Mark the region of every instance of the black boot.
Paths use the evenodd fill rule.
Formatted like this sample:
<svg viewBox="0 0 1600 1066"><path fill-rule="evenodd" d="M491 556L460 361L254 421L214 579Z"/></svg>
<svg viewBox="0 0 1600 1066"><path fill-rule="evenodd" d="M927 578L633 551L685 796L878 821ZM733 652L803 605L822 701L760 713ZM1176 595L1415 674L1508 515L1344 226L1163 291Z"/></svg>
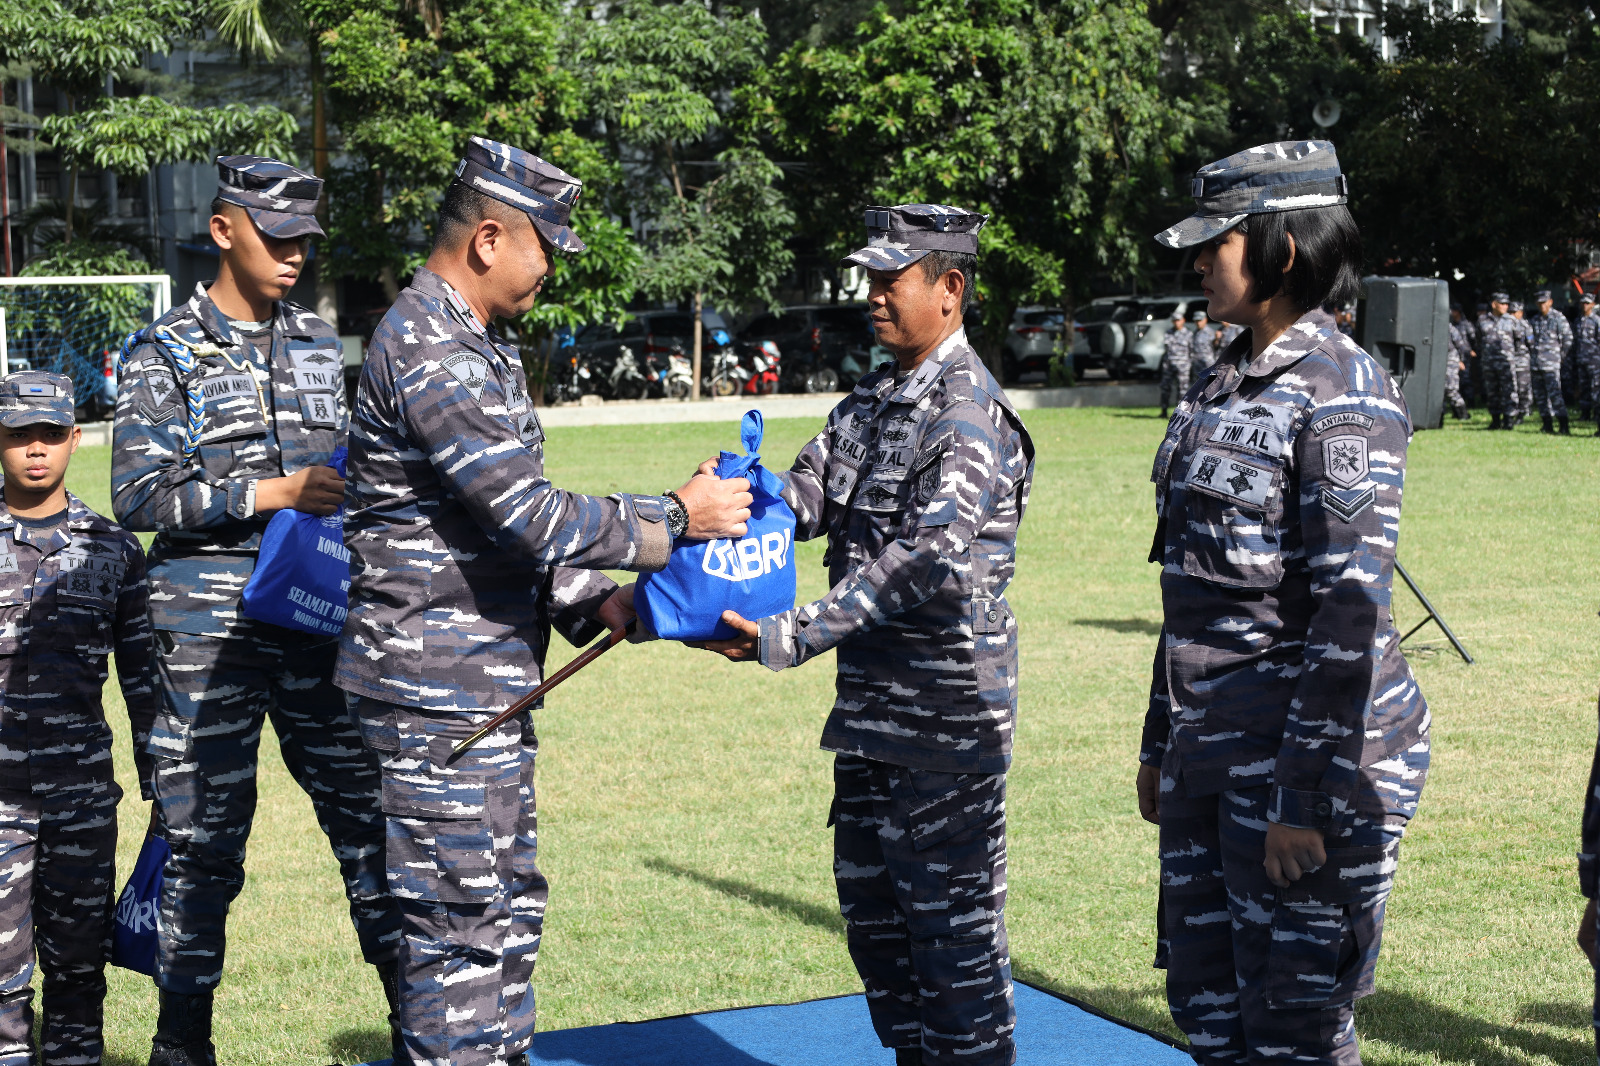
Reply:
<svg viewBox="0 0 1600 1066"><path fill-rule="evenodd" d="M1167 407L1163 406L1161 409L1161 414L1160 416L1163 421L1167 420L1169 416Z"/></svg>
<svg viewBox="0 0 1600 1066"><path fill-rule="evenodd" d="M512 1057L507 1060L507 1066L530 1066L530 1059L526 1052Z"/></svg>
<svg viewBox="0 0 1600 1066"><path fill-rule="evenodd" d="M1502 423L1502 418L1501 414L1491 412L1491 421L1489 426L1489 430L1500 430Z"/></svg>
<svg viewBox="0 0 1600 1066"><path fill-rule="evenodd" d="M1559 433L1562 435L1571 435L1569 417L1564 415L1559 417Z"/></svg>
<svg viewBox="0 0 1600 1066"><path fill-rule="evenodd" d="M397 962L376 965L389 1010L387 1018L391 1034L391 1052L394 1066L402 1066L409 1061L405 1052L401 1029L399 991L399 975Z"/></svg>
<svg viewBox="0 0 1600 1066"><path fill-rule="evenodd" d="M211 1041L213 997L211 993L188 995L159 990L159 1012L157 1030L153 1039L149 1066L216 1066L215 1051Z"/></svg>
<svg viewBox="0 0 1600 1066"><path fill-rule="evenodd" d="M1553 434L1556 432L1552 417L1548 416L1541 416L1541 432L1547 434Z"/></svg>
<svg viewBox="0 0 1600 1066"><path fill-rule="evenodd" d="M1470 421L1470 413L1464 403L1456 406L1453 413L1455 418L1460 421Z"/></svg>
<svg viewBox="0 0 1600 1066"><path fill-rule="evenodd" d="M895 1060L896 1066L922 1066L923 1060L920 1047L916 1048L895 1048Z"/></svg>

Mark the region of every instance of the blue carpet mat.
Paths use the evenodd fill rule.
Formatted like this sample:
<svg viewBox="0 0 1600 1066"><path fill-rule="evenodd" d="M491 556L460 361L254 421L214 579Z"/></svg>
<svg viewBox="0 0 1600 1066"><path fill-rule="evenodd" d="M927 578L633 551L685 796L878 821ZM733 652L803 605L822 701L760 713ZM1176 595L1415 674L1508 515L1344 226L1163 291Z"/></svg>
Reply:
<svg viewBox="0 0 1600 1066"><path fill-rule="evenodd" d="M552 1066L889 1066L893 1056L882 1048L871 1027L864 996L854 995L776 1006L754 1007L644 1021L542 1032L534 1040L532 1062ZM1021 982L1014 984L1017 1015L1018 1066L1191 1066L1189 1055L1147 1033L1099 1015Z"/></svg>

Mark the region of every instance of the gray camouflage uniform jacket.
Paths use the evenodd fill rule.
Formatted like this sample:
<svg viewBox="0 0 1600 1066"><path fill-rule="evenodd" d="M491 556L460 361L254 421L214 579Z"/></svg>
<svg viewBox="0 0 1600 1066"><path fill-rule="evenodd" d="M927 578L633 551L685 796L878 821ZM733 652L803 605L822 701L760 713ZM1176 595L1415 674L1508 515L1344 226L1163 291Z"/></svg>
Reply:
<svg viewBox="0 0 1600 1066"><path fill-rule="evenodd" d="M533 409L517 349L478 323L468 306L437 274L423 268L399 297L375 332L364 367L349 440L345 535L353 569L349 612L335 682L346 691L394 704L465 714L500 711L539 683L551 624L576 644L592 639L602 628L590 619L617 586L597 569L662 570L671 551L662 498L621 494L600 498L562 491L544 477L541 428Z"/></svg>
<svg viewBox="0 0 1600 1066"><path fill-rule="evenodd" d="M1428 709L1403 657L1389 610L1410 421L1402 394L1386 372L1322 311L1311 311L1240 371L1251 350L1248 332L1236 340L1177 407L1154 465L1158 522L1150 559L1160 563L1165 622L1158 647L1140 757L1196 796L1270 783L1270 819L1291 826L1327 829L1357 809L1412 814L1428 762Z"/></svg>
<svg viewBox="0 0 1600 1066"><path fill-rule="evenodd" d="M1565 315L1553 308L1547 314L1534 314L1529 324L1531 335L1531 369L1549 372L1560 370L1562 361L1573 340L1572 328Z"/></svg>
<svg viewBox="0 0 1600 1066"><path fill-rule="evenodd" d="M256 514L256 483L327 463L347 430L342 351L335 330L309 310L285 300L274 305L269 372L255 364L247 344L200 286L190 298L140 333L144 341L133 346L120 379L113 441L112 490L115 515L128 530L157 532L149 556L150 612L154 628L216 637L239 633L253 624L239 613L240 596L255 566L260 539L270 516ZM192 385L203 407L197 448L185 456L184 440L191 424L187 395ZM193 356L194 366L187 374L168 349L151 336L154 328L164 329Z"/></svg>
<svg viewBox="0 0 1600 1066"><path fill-rule="evenodd" d="M1521 323L1508 313L1500 315L1486 315L1482 321L1482 342L1478 354L1487 363L1511 365L1515 362L1515 352L1521 342L1518 338Z"/></svg>
<svg viewBox="0 0 1600 1066"><path fill-rule="evenodd" d="M15 520L0 498L0 790L42 793L79 786L105 786L113 782L112 733L101 706L109 653L114 652L120 687L132 726L133 752L143 796L151 799L153 761L145 749L159 705L152 652L144 553L138 540L70 494L65 528L44 536Z"/></svg>
<svg viewBox="0 0 1600 1066"><path fill-rule="evenodd" d="M837 649L837 698L824 730L823 749L939 773L999 773L1009 766L1017 697L1017 623L1003 595L1014 573L1017 530L1027 503L1033 468L1032 441L1005 395L958 330L901 381L890 364L864 376L786 473L784 497L797 516L796 541L827 535L830 592L817 602L760 620L760 661L775 671L800 664L830 649Z"/></svg>

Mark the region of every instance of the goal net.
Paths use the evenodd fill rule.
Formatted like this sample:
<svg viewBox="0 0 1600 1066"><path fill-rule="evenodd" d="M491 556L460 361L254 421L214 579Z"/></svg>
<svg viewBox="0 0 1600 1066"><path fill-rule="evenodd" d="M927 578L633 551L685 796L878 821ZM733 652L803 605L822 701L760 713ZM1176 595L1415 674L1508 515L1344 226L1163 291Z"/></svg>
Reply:
<svg viewBox="0 0 1600 1066"><path fill-rule="evenodd" d="M115 359L126 336L166 312L170 306L171 280L167 274L51 277L0 277L0 374L29 369L59 373L71 377L80 418L92 421L111 417L116 397Z"/></svg>

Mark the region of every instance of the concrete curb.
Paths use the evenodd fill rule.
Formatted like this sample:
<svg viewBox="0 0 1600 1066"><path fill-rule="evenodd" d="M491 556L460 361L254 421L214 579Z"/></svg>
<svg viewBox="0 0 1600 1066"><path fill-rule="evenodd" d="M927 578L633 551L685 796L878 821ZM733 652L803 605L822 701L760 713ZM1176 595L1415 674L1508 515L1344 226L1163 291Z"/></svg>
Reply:
<svg viewBox="0 0 1600 1066"><path fill-rule="evenodd" d="M846 393L813 394L815 395L716 398L696 403L660 400L618 401L589 405L568 405L538 408L538 415L543 427L738 421L748 409L760 410L764 419L797 418L824 419ZM1018 410L1094 407L1147 407L1159 405L1159 386L1152 384L1137 384L1054 388L1020 388L1007 394Z"/></svg>

